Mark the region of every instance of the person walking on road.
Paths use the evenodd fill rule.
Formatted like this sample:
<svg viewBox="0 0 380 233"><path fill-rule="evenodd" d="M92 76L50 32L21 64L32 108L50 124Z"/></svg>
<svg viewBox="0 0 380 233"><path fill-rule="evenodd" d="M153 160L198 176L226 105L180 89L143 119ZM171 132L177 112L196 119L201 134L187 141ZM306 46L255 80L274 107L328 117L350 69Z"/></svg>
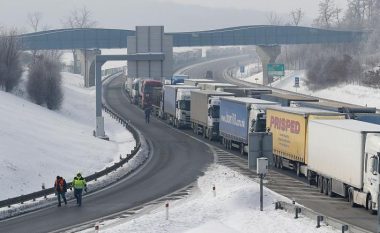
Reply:
<svg viewBox="0 0 380 233"><path fill-rule="evenodd" d="M148 125L150 121L151 108L152 107L149 106L145 107L144 111L145 115L145 121Z"/></svg>
<svg viewBox="0 0 380 233"><path fill-rule="evenodd" d="M64 202L66 206L67 205L67 201L65 195L65 194L67 191L67 185L65 179L62 178L64 177L57 176L55 182L54 187L58 200L58 207L62 206L61 205L61 196Z"/></svg>
<svg viewBox="0 0 380 233"><path fill-rule="evenodd" d="M82 202L82 196L83 188L87 193L87 185L85 180L82 176L81 173L77 173L77 174L76 178L75 176L72 182L72 186L74 189L74 195L77 201L78 206L81 206Z"/></svg>

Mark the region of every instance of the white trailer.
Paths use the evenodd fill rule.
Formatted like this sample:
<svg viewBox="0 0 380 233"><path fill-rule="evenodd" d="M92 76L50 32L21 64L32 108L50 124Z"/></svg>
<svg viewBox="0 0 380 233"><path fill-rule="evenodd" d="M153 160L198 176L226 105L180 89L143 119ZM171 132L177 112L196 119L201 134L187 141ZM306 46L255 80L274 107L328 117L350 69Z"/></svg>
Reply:
<svg viewBox="0 0 380 233"><path fill-rule="evenodd" d="M209 79L185 79L184 81L184 85L198 86L199 84L204 83L211 83L216 81Z"/></svg>
<svg viewBox="0 0 380 233"><path fill-rule="evenodd" d="M201 83L197 86L201 88L201 90L206 90L223 91L225 87L226 88L238 87L237 85L226 83L218 83L213 82L209 83Z"/></svg>
<svg viewBox="0 0 380 233"><path fill-rule="evenodd" d="M165 85L163 88L163 98L161 106L163 118L168 120L170 124L172 124L178 128L185 126L185 127L190 126L190 91L200 89L194 86L184 85Z"/></svg>
<svg viewBox="0 0 380 233"><path fill-rule="evenodd" d="M308 166L309 174L316 178L317 184L320 191L325 194L331 196L335 194L348 198L352 206L359 205L366 207L372 213L376 212L377 208L377 200L379 188L379 173L380 129L379 125L353 120L345 119L340 120L310 120L308 128Z"/></svg>

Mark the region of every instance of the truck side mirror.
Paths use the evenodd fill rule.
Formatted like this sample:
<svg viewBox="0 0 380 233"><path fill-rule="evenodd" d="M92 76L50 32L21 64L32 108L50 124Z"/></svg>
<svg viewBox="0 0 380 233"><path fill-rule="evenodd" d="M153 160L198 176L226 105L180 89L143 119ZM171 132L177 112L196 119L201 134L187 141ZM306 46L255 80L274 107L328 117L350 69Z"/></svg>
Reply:
<svg viewBox="0 0 380 233"><path fill-rule="evenodd" d="M371 159L371 172L373 175L377 175L378 173L378 165L379 165L378 161L378 157L376 156L372 156Z"/></svg>

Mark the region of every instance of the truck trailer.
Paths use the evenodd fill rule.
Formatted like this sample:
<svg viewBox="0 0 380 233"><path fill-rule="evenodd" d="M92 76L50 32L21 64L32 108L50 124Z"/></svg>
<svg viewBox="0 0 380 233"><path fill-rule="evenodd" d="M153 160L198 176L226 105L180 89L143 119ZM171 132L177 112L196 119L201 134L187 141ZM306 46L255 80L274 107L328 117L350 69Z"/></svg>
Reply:
<svg viewBox="0 0 380 233"><path fill-rule="evenodd" d="M209 79L185 79L184 81L184 85L197 86L202 83L211 83L216 81Z"/></svg>
<svg viewBox="0 0 380 233"><path fill-rule="evenodd" d="M248 136L249 132L265 132L266 128L266 115L265 111L267 107L272 106L279 105L278 103L246 97L220 97L220 118L219 131L222 138L222 142L228 150L234 148L232 147L239 149L241 154L248 152Z"/></svg>
<svg viewBox="0 0 380 233"><path fill-rule="evenodd" d="M162 114L160 114L164 119L168 120L170 124L174 125L175 127L179 128L183 126L190 126L190 91L200 89L194 86L184 85L165 85L163 89L163 93L162 108L161 107Z"/></svg>
<svg viewBox="0 0 380 233"><path fill-rule="evenodd" d="M144 109L147 107L151 107L153 103L154 99L153 100L154 95L153 91L157 91L157 88L161 90L163 85L162 85L161 81L157 80L149 79L143 79L145 80L140 80L140 88L138 102L141 108Z"/></svg>
<svg viewBox="0 0 380 233"><path fill-rule="evenodd" d="M272 92L272 90L267 88L253 87L254 88L240 87L225 87L221 89L225 92L233 93L235 97L249 97L254 98L261 99L261 95L266 94L271 94Z"/></svg>
<svg viewBox="0 0 380 233"><path fill-rule="evenodd" d="M190 116L191 126L195 134L202 134L204 138L208 138L209 140L218 139L219 135L219 129L220 107L220 96L233 96L233 94L224 92L209 90L201 90L195 91L194 89L191 93L191 109Z"/></svg>
<svg viewBox="0 0 380 233"><path fill-rule="evenodd" d="M268 107L267 110L266 126L273 136L273 151L275 167L281 168L285 167L289 169L295 170L298 176L302 174L306 176L307 172L308 157L307 154L307 133L309 121L313 119L346 119L344 114L329 111L310 108L296 107L285 107L279 106L277 107Z"/></svg>
<svg viewBox="0 0 380 233"><path fill-rule="evenodd" d="M358 205L363 206L368 209L371 213L376 213L378 203L377 199L379 191L379 167L380 145L380 126L375 124L368 123L354 120L347 119L345 120L312 120L309 122L308 137L308 168L311 175L317 182L318 187L321 193L331 196L335 194L343 197L347 197L352 206Z"/></svg>
<svg viewBox="0 0 380 233"><path fill-rule="evenodd" d="M212 82L210 83L202 83L198 84L198 88L199 86L201 90L212 90L217 91L215 90L223 91L224 88L228 88L235 87L235 88L239 87L233 84L225 83L218 83Z"/></svg>
<svg viewBox="0 0 380 233"><path fill-rule="evenodd" d="M289 94L291 93L286 94L275 92L271 93L273 94L263 94L261 95L261 99L265 100L270 101L281 103L282 106L290 106L292 102L296 101L309 102L318 102L319 100L318 98L306 96L302 96L297 94Z"/></svg>

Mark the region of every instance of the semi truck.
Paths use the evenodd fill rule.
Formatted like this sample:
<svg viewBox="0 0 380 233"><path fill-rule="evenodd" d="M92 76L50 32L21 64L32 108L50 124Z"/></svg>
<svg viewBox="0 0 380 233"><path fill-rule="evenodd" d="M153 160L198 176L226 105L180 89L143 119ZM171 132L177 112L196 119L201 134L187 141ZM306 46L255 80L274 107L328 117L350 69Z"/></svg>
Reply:
<svg viewBox="0 0 380 233"><path fill-rule="evenodd" d="M298 106L302 106L309 107L326 110L343 113L345 113L347 119L353 119L370 123L379 124L380 124L380 114L376 113L377 109L374 107L368 107L355 105L346 103L329 101L329 102L325 101L313 102L299 102L297 101L292 103L293 105Z"/></svg>
<svg viewBox="0 0 380 233"><path fill-rule="evenodd" d="M271 93L273 94L263 94L261 95L261 99L265 100L270 101L281 103L282 106L290 106L292 102L296 101L299 102L318 102L319 100L318 98L306 96L303 96L295 94L289 94L291 93L286 94L275 92Z"/></svg>
<svg viewBox="0 0 380 233"><path fill-rule="evenodd" d="M379 190L380 127L379 125L348 119L344 120L311 120L309 124L308 143L308 168L312 176L317 182L318 188L320 192L330 196L337 195L347 198L352 206L360 205L366 207L373 215L377 210Z"/></svg>
<svg viewBox="0 0 380 233"><path fill-rule="evenodd" d="M285 167L292 170L295 170L298 176L304 175L310 178L307 172L308 157L307 154L307 141L308 139L307 134L309 121L316 119L346 119L344 114L329 111L310 108L298 107L287 107L277 106L275 107L268 107L266 111L266 126L273 136L273 153L274 157L273 160L276 167L281 168Z"/></svg>
<svg viewBox="0 0 380 233"><path fill-rule="evenodd" d="M372 113L376 113L376 108L372 107L368 107L351 104L347 103L332 101L325 101L321 100L317 102L295 101L290 104L297 106L313 108L321 109L325 110L350 114L351 113L367 113L365 114Z"/></svg>
<svg viewBox="0 0 380 233"><path fill-rule="evenodd" d="M171 85L182 84L184 83L184 80L189 79L189 75L181 74L174 74L171 79L170 85L171 83Z"/></svg>
<svg viewBox="0 0 380 233"><path fill-rule="evenodd" d="M198 86L198 84L204 83L208 83L215 82L214 80L208 79L185 79L184 81L184 85L197 86Z"/></svg>
<svg viewBox="0 0 380 233"><path fill-rule="evenodd" d="M165 85L163 89L163 99L161 103L161 107L162 114L160 114L164 119L168 120L168 122L178 128L185 126L186 127L190 126L190 91L200 89L194 86L182 85Z"/></svg>
<svg viewBox="0 0 380 233"><path fill-rule="evenodd" d="M241 154L248 152L248 134L251 132L265 132L266 128L266 115L265 111L267 107L272 106L279 105L279 103L246 97L220 97L220 119L219 130L222 142L228 150L229 149L235 148L239 149Z"/></svg>
<svg viewBox="0 0 380 233"><path fill-rule="evenodd" d="M271 94L272 92L272 90L271 89L256 87L251 88L239 87L225 87L221 89L225 92L233 93L235 97L248 97L260 99L262 94Z"/></svg>
<svg viewBox="0 0 380 233"><path fill-rule="evenodd" d="M213 82L209 83L201 83L197 85L201 88L201 90L215 90L223 91L224 88L228 88L235 87L235 88L239 87L233 84L225 83L218 83Z"/></svg>
<svg viewBox="0 0 380 233"><path fill-rule="evenodd" d="M156 88L162 89L162 85L161 81L157 80L149 79L141 79L139 83L139 94L138 103L142 109L146 108L147 107L151 107L153 102L153 90Z"/></svg>
<svg viewBox="0 0 380 233"><path fill-rule="evenodd" d="M195 134L202 134L204 138L208 138L209 140L218 139L219 135L219 129L220 107L220 96L233 96L233 94L224 92L209 90L197 90L199 91L191 90L191 109L190 116L191 126Z"/></svg>

